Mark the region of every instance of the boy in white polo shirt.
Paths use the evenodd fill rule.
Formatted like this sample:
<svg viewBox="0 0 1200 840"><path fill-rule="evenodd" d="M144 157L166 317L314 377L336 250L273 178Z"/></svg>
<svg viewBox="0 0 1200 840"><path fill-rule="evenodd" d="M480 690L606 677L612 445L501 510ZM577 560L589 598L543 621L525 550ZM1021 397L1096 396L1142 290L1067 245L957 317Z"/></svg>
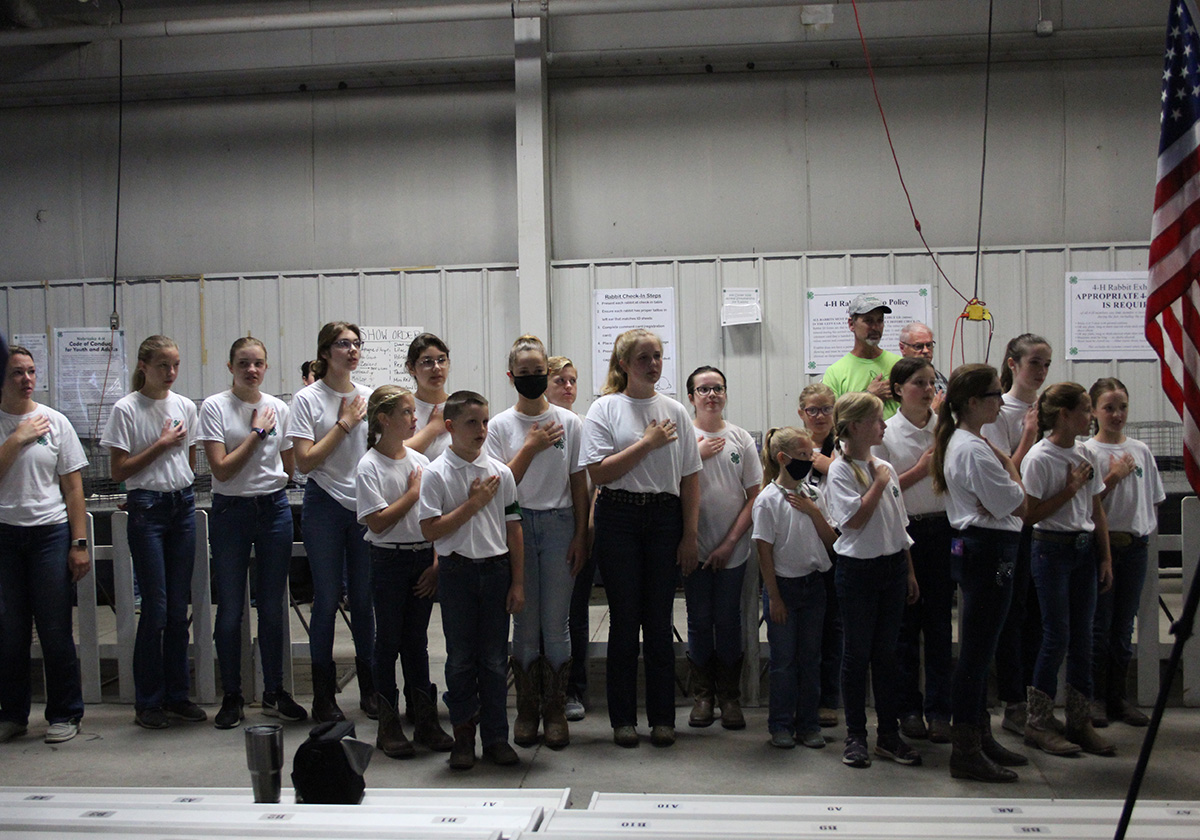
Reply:
<svg viewBox="0 0 1200 840"><path fill-rule="evenodd" d="M523 544L516 484L508 465L484 452L489 418L487 399L473 391L459 391L450 395L443 407L443 416L451 446L428 466L422 479L419 508L420 526L425 539L432 541L439 558L438 593L447 652L445 701L449 709L455 738L449 765L455 769L469 769L475 765L475 728L479 723L483 755L498 765L516 764L519 758L508 742L507 691L508 615L520 612L524 607Z"/></svg>

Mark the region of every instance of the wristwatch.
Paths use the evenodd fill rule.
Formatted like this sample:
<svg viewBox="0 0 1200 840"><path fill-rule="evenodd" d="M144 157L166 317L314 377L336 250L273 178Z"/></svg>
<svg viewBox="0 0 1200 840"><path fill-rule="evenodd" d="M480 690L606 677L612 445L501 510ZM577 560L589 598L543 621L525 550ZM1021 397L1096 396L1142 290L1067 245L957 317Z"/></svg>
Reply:
<svg viewBox="0 0 1200 840"><path fill-rule="evenodd" d="M267 435L267 431L263 428L252 428L251 431L257 435L260 440L264 440Z"/></svg>
<svg viewBox="0 0 1200 840"><path fill-rule="evenodd" d="M77 548L88 549L88 540L84 538L77 539L71 540L70 545L71 548Z"/></svg>

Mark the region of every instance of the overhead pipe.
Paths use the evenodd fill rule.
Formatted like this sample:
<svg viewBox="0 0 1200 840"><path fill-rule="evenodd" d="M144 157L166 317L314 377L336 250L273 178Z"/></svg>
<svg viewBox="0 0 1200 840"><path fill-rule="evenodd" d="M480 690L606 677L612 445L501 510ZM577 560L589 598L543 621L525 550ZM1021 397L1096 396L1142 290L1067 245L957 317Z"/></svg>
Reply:
<svg viewBox="0 0 1200 840"><path fill-rule="evenodd" d="M347 27L496 20L538 16L579 16L649 12L691 11L799 6L819 3L828 4L831 0L509 0L493 2L402 6L388 8L294 13L69 26L0 32L0 47L8 47L87 43L99 41L206 35L242 34L271 31L310 30ZM897 2L893 0L858 0L862 2Z"/></svg>

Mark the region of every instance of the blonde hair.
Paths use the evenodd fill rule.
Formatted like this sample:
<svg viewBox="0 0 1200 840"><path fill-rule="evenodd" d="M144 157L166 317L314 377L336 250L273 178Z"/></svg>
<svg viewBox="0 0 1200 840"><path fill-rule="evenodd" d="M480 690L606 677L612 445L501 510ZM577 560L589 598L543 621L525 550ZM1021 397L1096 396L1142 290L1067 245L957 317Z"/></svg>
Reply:
<svg viewBox="0 0 1200 840"><path fill-rule="evenodd" d="M259 339L255 337L248 335L236 339L231 346L229 356L229 363L234 364L236 353L247 346L256 346L263 350L264 359L267 357L267 350L264 343Z"/></svg>
<svg viewBox="0 0 1200 840"><path fill-rule="evenodd" d="M625 371L620 367L620 362L628 362L634 348L641 341L645 339L655 340L661 351L662 345L661 339L654 333L645 329L638 328L627 331L618 335L614 343L605 385L602 391L604 395L624 392L628 383L628 377Z"/></svg>
<svg viewBox="0 0 1200 840"><path fill-rule="evenodd" d="M535 352L540 354L544 360L548 359L545 347L542 341L532 334L526 334L519 337L513 344L508 357L508 368L511 373L517 364L517 357L524 352Z"/></svg>
<svg viewBox="0 0 1200 840"><path fill-rule="evenodd" d="M412 392L405 388L390 383L379 387L372 393L368 401L367 411L368 433L368 448L374 448L382 431L379 419L380 415L390 415L397 405L406 397L412 398Z"/></svg>
<svg viewBox="0 0 1200 840"><path fill-rule="evenodd" d="M157 353L171 349L178 350L178 346L174 340L166 336L160 335L152 335L141 342L137 354L137 362L149 365ZM140 391L145 385L145 374L139 365L131 376L131 390Z"/></svg>
<svg viewBox="0 0 1200 840"><path fill-rule="evenodd" d="M570 358L558 355L547 358L547 372L549 376L553 376L566 367L576 367Z"/></svg>
<svg viewBox="0 0 1200 840"><path fill-rule="evenodd" d="M840 451L843 442L847 437L851 424L868 420L877 415L882 416L883 402L873 394L864 391L847 393L838 398L834 408L834 431L836 443ZM868 487L871 483L867 473L851 459L845 458L853 470L857 481Z"/></svg>
<svg viewBox="0 0 1200 840"><path fill-rule="evenodd" d="M780 468L777 457L780 452L786 453L795 447L798 442L806 440L811 447L813 441L810 433L806 429L790 426L789 427L775 428L768 430L764 437L761 455L763 470L762 486L765 487L779 477Z"/></svg>
<svg viewBox="0 0 1200 840"><path fill-rule="evenodd" d="M827 397L836 402L837 396L835 391L830 387L822 382L814 382L803 388L799 395L799 404L800 408L804 407L807 400L814 397Z"/></svg>

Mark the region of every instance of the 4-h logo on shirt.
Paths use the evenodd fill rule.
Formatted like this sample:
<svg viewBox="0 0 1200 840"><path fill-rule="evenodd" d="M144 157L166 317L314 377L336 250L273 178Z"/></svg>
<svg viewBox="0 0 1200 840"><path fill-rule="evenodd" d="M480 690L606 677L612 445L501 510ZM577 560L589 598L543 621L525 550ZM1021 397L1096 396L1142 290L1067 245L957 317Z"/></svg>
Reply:
<svg viewBox="0 0 1200 840"><path fill-rule="evenodd" d="M560 450L565 450L565 445L564 440L560 438L552 445L556 448Z"/></svg>
<svg viewBox="0 0 1200 840"><path fill-rule="evenodd" d="M1134 472L1138 478L1142 478L1145 474L1141 465L1135 465Z"/></svg>
<svg viewBox="0 0 1200 840"><path fill-rule="evenodd" d="M741 457L739 452L733 451L730 455L730 459L732 463L736 465L740 463Z"/></svg>
<svg viewBox="0 0 1200 840"><path fill-rule="evenodd" d="M893 496L897 498L901 495L899 490L894 484L891 488Z"/></svg>
<svg viewBox="0 0 1200 840"><path fill-rule="evenodd" d="M36 442L38 445L47 446L49 445L49 440L48 435L40 435Z"/></svg>
<svg viewBox="0 0 1200 840"><path fill-rule="evenodd" d="M276 428L278 427L272 427L268 433L268 436L276 436Z"/></svg>

